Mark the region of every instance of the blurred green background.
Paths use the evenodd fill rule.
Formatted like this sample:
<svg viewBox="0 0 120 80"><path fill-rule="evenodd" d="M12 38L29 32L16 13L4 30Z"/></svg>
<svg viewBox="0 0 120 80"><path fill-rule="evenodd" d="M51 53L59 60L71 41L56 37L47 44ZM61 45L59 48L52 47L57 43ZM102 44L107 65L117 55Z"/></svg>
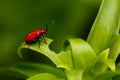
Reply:
<svg viewBox="0 0 120 80"><path fill-rule="evenodd" d="M24 36L30 31L34 29L44 27L47 23L48 25L52 22L51 21L55 20L55 23L50 26L48 26L48 33L46 36L53 39L54 40L52 44L50 46L51 49L57 52L61 51L62 49L64 40L68 38L79 37L85 39L86 39L91 27L94 20L97 14L101 1L102 0L0 0L0 66L6 66L17 63L21 61L23 61L18 57L17 53L17 49L21 44L24 40Z"/></svg>

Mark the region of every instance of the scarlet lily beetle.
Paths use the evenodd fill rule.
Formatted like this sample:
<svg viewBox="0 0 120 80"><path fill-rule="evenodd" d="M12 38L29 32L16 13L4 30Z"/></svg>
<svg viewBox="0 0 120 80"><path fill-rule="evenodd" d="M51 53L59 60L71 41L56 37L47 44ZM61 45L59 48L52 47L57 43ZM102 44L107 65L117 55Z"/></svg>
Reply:
<svg viewBox="0 0 120 80"><path fill-rule="evenodd" d="M45 42L46 43L47 43L44 37L44 34L48 33L47 29L47 25L46 24L46 29L42 29L41 27L41 29L37 29L30 32L26 35L24 39L25 43L30 44L31 44L38 41L39 43L38 47L40 47L40 39L43 38Z"/></svg>

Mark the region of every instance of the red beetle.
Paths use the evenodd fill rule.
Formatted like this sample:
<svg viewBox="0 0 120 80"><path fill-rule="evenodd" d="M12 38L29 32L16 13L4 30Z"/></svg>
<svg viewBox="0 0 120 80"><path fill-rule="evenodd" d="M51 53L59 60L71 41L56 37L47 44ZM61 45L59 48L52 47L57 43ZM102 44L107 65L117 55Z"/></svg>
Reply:
<svg viewBox="0 0 120 80"><path fill-rule="evenodd" d="M39 46L37 47L40 47L40 42L41 36L44 40L46 44L46 40L44 38L44 34L48 33L47 30L47 26L46 24L46 29L45 30L43 29L37 29L30 32L26 35L24 39L25 43L30 44L35 43L33 42L39 41Z"/></svg>

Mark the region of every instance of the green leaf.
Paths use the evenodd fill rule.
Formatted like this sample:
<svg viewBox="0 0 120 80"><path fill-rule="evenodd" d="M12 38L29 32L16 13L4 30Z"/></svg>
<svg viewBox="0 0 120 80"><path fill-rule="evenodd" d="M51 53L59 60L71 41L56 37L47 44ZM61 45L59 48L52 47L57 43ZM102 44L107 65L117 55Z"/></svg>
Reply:
<svg viewBox="0 0 120 80"><path fill-rule="evenodd" d="M116 72L119 73L120 73L120 63L118 63L116 67ZM120 75L116 76L112 79L115 80L120 80Z"/></svg>
<svg viewBox="0 0 120 80"><path fill-rule="evenodd" d="M58 56L61 60L61 61L65 63L63 64L67 64L65 65L69 66L70 69L73 69L73 65L71 53L71 50L66 50L68 51L63 51L58 54Z"/></svg>
<svg viewBox="0 0 120 80"><path fill-rule="evenodd" d="M112 78L116 76L120 76L120 73L108 71L95 77L93 80L112 80Z"/></svg>
<svg viewBox="0 0 120 80"><path fill-rule="evenodd" d="M93 72L89 71L84 71L83 75L82 76L82 80L93 80L95 76L95 74Z"/></svg>
<svg viewBox="0 0 120 80"><path fill-rule="evenodd" d="M104 61L108 59L109 51L109 49L107 49L103 51L98 55L97 60L98 61Z"/></svg>
<svg viewBox="0 0 120 80"><path fill-rule="evenodd" d="M120 52L120 33L115 39L111 48L109 58L112 58L115 62Z"/></svg>
<svg viewBox="0 0 120 80"><path fill-rule="evenodd" d="M67 70L66 72L67 78L67 80L82 80L83 70L74 70L74 69L70 71Z"/></svg>
<svg viewBox="0 0 120 80"><path fill-rule="evenodd" d="M89 69L93 66L95 58L96 58L96 54L95 53L89 44L83 40L78 38L74 39L69 39L70 44L72 52L71 56L72 54L73 67L76 69Z"/></svg>
<svg viewBox="0 0 120 80"><path fill-rule="evenodd" d="M31 77L26 80L64 80L66 79L62 79L58 78L54 75L47 73L41 73L43 74L38 74Z"/></svg>
<svg viewBox="0 0 120 80"><path fill-rule="evenodd" d="M120 74L120 63L118 63L116 67L116 72L119 72Z"/></svg>
<svg viewBox="0 0 120 80"><path fill-rule="evenodd" d="M93 48L95 51L97 55L102 51L109 47L111 41L114 37L114 36L118 35L119 31L120 19L120 4L119 6L120 0L103 0L102 5L101 3L100 9L97 16L95 21L93 25L89 35L87 41Z"/></svg>
<svg viewBox="0 0 120 80"><path fill-rule="evenodd" d="M107 50L102 51L97 57L95 61L95 66L94 64L93 72L97 75L102 73L107 69L107 65L105 63L106 59L107 60L109 52L109 49L105 49Z"/></svg>
<svg viewBox="0 0 120 80"><path fill-rule="evenodd" d="M109 59L105 61L106 65L114 72L115 72L115 61L113 59Z"/></svg>
<svg viewBox="0 0 120 80"><path fill-rule="evenodd" d="M107 50L102 51L98 56L95 62L96 62L94 66L93 71L96 75L100 74L106 71L107 69L108 68L109 68L113 71L115 71L115 61L114 63L113 59L108 59L109 49L105 49Z"/></svg>
<svg viewBox="0 0 120 80"><path fill-rule="evenodd" d="M36 74L43 73L48 73L53 74L60 78L63 77L65 77L64 72L63 73L62 69L58 69L44 64L35 63L31 63L25 62L24 63L20 63L16 65L10 66L12 67L1 68L0 71L0 75L4 75L8 76L6 75L18 76L18 77L26 79L27 78Z"/></svg>
<svg viewBox="0 0 120 80"><path fill-rule="evenodd" d="M62 68L69 69L69 67L64 64L59 58L57 54L49 49L49 46L52 41L51 39L47 38L45 38L47 42L47 44L45 44L44 40L41 40L40 44L40 48L38 47L38 43L33 44L29 45L24 42L18 49L18 53L21 58L25 51L24 50L24 49L28 49L29 51L29 49L37 52L44 55L50 59L55 65L56 63L56 66Z"/></svg>
<svg viewBox="0 0 120 80"><path fill-rule="evenodd" d="M92 71L93 71L94 74L97 75L104 73L108 67L107 66L104 62L97 62L94 66Z"/></svg>

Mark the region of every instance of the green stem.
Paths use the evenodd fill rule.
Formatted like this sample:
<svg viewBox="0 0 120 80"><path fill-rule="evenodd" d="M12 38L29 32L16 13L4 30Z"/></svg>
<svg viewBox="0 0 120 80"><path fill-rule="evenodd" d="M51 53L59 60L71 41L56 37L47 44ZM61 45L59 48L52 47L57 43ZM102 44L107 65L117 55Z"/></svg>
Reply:
<svg viewBox="0 0 120 80"><path fill-rule="evenodd" d="M66 71L67 79L68 80L82 80L82 77L83 71L77 70L73 70L69 71Z"/></svg>

